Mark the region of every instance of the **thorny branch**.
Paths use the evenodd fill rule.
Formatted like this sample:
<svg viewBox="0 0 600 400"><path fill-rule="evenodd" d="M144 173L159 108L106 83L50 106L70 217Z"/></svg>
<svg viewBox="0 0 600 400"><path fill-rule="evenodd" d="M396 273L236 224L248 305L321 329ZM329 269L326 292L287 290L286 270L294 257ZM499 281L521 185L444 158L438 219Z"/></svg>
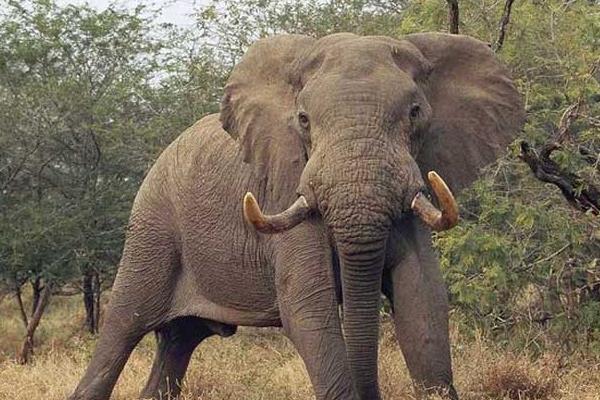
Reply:
<svg viewBox="0 0 600 400"><path fill-rule="evenodd" d="M554 136L538 149L534 149L525 141L521 142L521 153L519 157L528 164L530 168L538 180L556 185L561 191L563 195L573 207L583 212L589 211L596 215L600 215L600 190L589 183L582 189L580 189L582 179L577 175L561 168L556 162L551 159L552 152L561 148L563 143L569 138L571 125L580 115L580 110L582 106L581 100L566 109L561 118L558 129Z"/></svg>

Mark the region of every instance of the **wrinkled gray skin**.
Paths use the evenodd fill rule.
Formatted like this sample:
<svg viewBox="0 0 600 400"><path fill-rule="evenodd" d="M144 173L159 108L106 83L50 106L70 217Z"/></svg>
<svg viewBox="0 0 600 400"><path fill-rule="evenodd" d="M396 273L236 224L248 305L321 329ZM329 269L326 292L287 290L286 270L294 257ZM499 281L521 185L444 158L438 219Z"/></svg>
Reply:
<svg viewBox="0 0 600 400"><path fill-rule="evenodd" d="M186 131L165 150L147 176L135 200L121 264L97 347L89 366L71 399L107 399L132 349L146 332L156 331L159 349L142 398L177 394L192 352L203 339L214 334L225 336L234 334L237 326L281 326L304 359L317 399L380 399L377 374L378 304L381 291L392 300L397 338L417 389L446 391L450 398L458 398L453 387L448 334L447 297L431 242L431 231L409 211L411 198L425 187L422 174L435 169L456 192L473 180L479 168L495 159L523 124L523 105L507 73L485 44L468 37L439 34L417 34L398 39L337 34L317 40L302 36L286 35L257 41L234 70L226 87L220 115L208 115ZM287 232L271 235L259 234L242 219L242 198L247 191L253 192L266 213L282 212L302 193L319 208L309 219ZM344 337L338 315L338 303L343 300Z"/></svg>

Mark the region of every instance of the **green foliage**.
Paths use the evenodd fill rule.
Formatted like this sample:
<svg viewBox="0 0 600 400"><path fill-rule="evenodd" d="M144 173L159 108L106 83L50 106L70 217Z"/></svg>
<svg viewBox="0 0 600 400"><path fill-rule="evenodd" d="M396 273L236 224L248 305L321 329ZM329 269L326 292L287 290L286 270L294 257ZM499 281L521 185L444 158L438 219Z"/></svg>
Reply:
<svg viewBox="0 0 600 400"><path fill-rule="evenodd" d="M586 306L595 307L600 300L594 292L599 274L596 266L600 249L600 244L594 236L600 227L596 216L582 214L567 207L559 194L547 192L548 188L538 188L539 184L529 175L529 171L515 161L502 160L494 170L490 171L462 196L464 220L458 227L437 237L436 245L442 255L442 267L449 286L452 304L473 318L472 322L497 333L513 334L519 323L545 323L558 328L554 333L563 337L567 334L597 329L600 319L590 319ZM568 331L561 325L565 319L569 321Z"/></svg>
<svg viewBox="0 0 600 400"><path fill-rule="evenodd" d="M530 332L532 327L545 328L549 336L557 340L580 339L593 342L597 340L600 329L600 316L597 312L600 300L599 235L600 222L596 216L583 214L569 207L557 188L535 180L530 171L517 157L518 147L516 142L513 150L495 165L486 170L482 179L462 195L464 221L458 228L439 236L436 244L442 255L443 270L449 284L452 303L474 323L506 339L519 332ZM535 144L547 142L557 129L563 112L572 104L581 100L582 106L579 118L570 128L570 136L553 157L562 167L582 177L581 186L592 183L598 186L600 125L595 117L600 114L600 105L597 98L600 86L593 73L600 60L597 31L600 26L600 14L595 6L588 2L515 2L509 35L500 55L509 65L524 96L529 120L520 139ZM487 17L478 17L477 9L488 9L487 15L498 15L499 11L493 2L464 2L463 7L463 25L470 34L493 42L494 25L487 22ZM541 345L545 335L526 339L527 345ZM583 148L589 152L587 159L579 150Z"/></svg>
<svg viewBox="0 0 600 400"><path fill-rule="evenodd" d="M111 9L97 11L87 6L59 7L51 1L14 2L7 1L0 21L0 276L12 286L40 278L65 283L92 268L110 282L120 256L124 230L133 197L158 148L201 114L183 116L172 104L181 104L191 91L182 84L175 90L173 82L196 77L195 73L184 73L184 68L194 69L180 62L171 72L162 68L175 51L166 46L167 41L153 38L157 31L164 30L164 35L173 41L178 33L174 29L155 25L143 7L130 11ZM194 105L200 101L188 101L184 104ZM209 107L203 98L201 107Z"/></svg>
<svg viewBox="0 0 600 400"><path fill-rule="evenodd" d="M213 0L212 4L201 9L198 15L198 23L203 36L219 53L229 65L233 65L241 56L250 44L261 37L284 33L304 34L319 37L338 32L352 32L365 35L374 34L395 35L398 26L402 20L402 12L410 2L403 0L331 0L327 1L309 0L301 2L290 0L247 0L243 1L227 0Z"/></svg>

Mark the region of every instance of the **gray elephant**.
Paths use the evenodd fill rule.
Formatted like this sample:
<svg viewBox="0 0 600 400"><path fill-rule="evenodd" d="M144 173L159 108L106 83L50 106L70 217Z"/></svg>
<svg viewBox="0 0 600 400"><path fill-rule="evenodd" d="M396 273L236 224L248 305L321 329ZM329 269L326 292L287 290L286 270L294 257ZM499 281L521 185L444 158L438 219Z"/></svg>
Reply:
<svg viewBox="0 0 600 400"><path fill-rule="evenodd" d="M451 192L436 171L457 191L469 184L483 165L493 161L521 128L525 117L521 100L507 73L486 44L465 36L425 33L398 39L337 34L317 39L296 35L283 35L257 41L234 69L225 89L220 115L207 115L177 138L158 159L141 186L134 203L122 259L97 347L85 374L70 399L108 399L118 377L133 348L146 332L156 332L158 350L142 398L176 396L195 347L209 335L234 335L237 326L281 326L304 360L317 399L381 399L378 384L378 308L381 292L391 299L397 338L418 392L442 391L455 400L448 334L448 299L431 243L431 231L448 229L455 224L459 214ZM427 198L423 176L428 176L439 210ZM343 302L343 333L338 309Z"/></svg>

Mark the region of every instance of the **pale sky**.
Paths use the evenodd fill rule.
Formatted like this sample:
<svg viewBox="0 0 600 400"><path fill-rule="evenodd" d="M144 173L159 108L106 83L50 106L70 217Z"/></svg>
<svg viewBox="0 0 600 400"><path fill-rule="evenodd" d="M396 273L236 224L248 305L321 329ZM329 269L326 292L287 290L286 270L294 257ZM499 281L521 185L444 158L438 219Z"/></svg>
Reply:
<svg viewBox="0 0 600 400"><path fill-rule="evenodd" d="M209 4L211 0L57 0L58 4L82 4L86 3L99 10L105 9L110 4L132 8L139 4L145 4L149 6L162 6L163 10L163 15L159 22L167 22L182 26L191 24L193 20L189 15L200 6L204 4Z"/></svg>

